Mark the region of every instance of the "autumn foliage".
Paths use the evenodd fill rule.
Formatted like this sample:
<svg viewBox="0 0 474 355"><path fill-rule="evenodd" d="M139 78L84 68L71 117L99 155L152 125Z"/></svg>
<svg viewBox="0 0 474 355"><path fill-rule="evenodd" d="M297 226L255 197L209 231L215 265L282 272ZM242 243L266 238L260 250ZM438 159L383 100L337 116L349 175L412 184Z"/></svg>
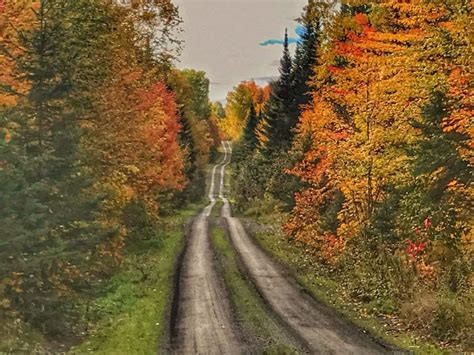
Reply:
<svg viewBox="0 0 474 355"><path fill-rule="evenodd" d="M169 1L136 1L130 6L118 6L109 1L94 0L62 1L54 0L26 1L0 1L0 205L0 304L1 332L26 324L49 337L76 336L82 319L80 305L98 282L111 277L121 265L125 251L138 240L157 239L160 217L187 201L185 191L195 178L196 168L201 175L209 158L213 142L211 138L199 140L200 145L189 145L186 136L209 137L211 133L208 79L200 72L198 85L193 83L198 74L184 75L172 67L181 43L174 36L181 22L176 7ZM182 75L181 83L172 82L173 75ZM189 117L199 109L203 113L198 119Z"/></svg>
<svg viewBox="0 0 474 355"><path fill-rule="evenodd" d="M10 105L15 104L19 94L24 94L28 87L28 83L24 80L19 80L15 76L15 72L17 65L13 57L21 54L24 50L18 37L18 31L24 30L30 28L35 25L33 13L31 7L38 7L38 3L33 3L26 0L13 2L4 0L0 2L0 39L3 49L3 53L0 57L0 66L2 69L0 75L0 82L3 88L0 98L0 105Z"/></svg>
<svg viewBox="0 0 474 355"><path fill-rule="evenodd" d="M316 57L312 60L306 95L311 98L309 104L301 106L297 128L288 130L290 119L299 111L290 104L296 100L291 80L300 65L304 46L300 44L294 59L290 57L285 45L280 68L280 78L272 88L267 115L272 121L262 148L236 170L236 201L245 208L285 211L283 230L288 240L302 248L349 294L349 301L361 302L369 311L396 318L404 326L420 329L438 342L447 341L453 346L469 347L468 324L472 317L460 314L469 312L467 305L472 298L473 176L472 47L469 40L472 36L472 4L468 1L401 1L395 0L373 1L346 0L337 11L325 11L327 2L310 1L303 18L316 14ZM420 294L427 294L434 300L429 312L419 300ZM291 150L281 149L281 141L291 140ZM381 304L391 304L387 311ZM291 181L286 175L296 178L297 182Z"/></svg>
<svg viewBox="0 0 474 355"><path fill-rule="evenodd" d="M250 110L250 106L253 105L258 116L263 110L264 103L269 99L270 86L260 87L253 81L244 81L235 87L227 96L227 102L225 110L225 118L220 123L220 128L230 139L238 140L242 135L247 122ZM263 135L260 133L261 139L263 139ZM259 127L261 132L263 127Z"/></svg>
<svg viewBox="0 0 474 355"><path fill-rule="evenodd" d="M345 10L336 16L327 34L328 41L314 70L312 105L301 115L296 139L293 143L295 152L304 152L303 158L288 171L308 184L308 188L296 192L296 206L284 228L288 237L309 249L324 264L345 269L348 264L363 268L365 275L356 282L364 284L378 278L388 283L387 274L380 274L372 263L389 270L399 264L401 278L414 272L413 279L382 288L364 291L359 297L376 300L375 292L384 292L406 301L418 287L440 294L447 287L460 306L472 291L468 264L472 257L472 198L472 89L468 83L473 73L466 60L470 51L465 31L470 5L452 2L395 1L365 2L364 10L347 0ZM435 334L436 320L427 320L435 337L460 340L467 329L460 323L443 326L457 328L447 335ZM463 279L449 286L445 283L448 277Z"/></svg>
<svg viewBox="0 0 474 355"><path fill-rule="evenodd" d="M442 9L413 4L409 6L392 1L387 1L375 6L369 13L341 14L333 29L335 35L322 57L323 64L315 67L313 106L302 115L298 129L299 141L311 137L312 147L305 152L304 159L292 169L292 173L314 186L298 194L295 212L287 227L289 233L301 241L313 243L315 226L307 222L315 219L322 239L325 233L321 225L324 209L318 208L319 212L308 212L308 203L325 206L340 193L344 197L335 220L337 227L330 231L344 238L351 238L365 232L371 226L374 216L396 187L411 183L415 177L410 167L417 158L410 154L410 147L420 139L419 125L412 123L420 118L436 87L419 79L444 81L446 89L443 94L453 104L449 106L449 113L442 118L439 127L445 134L456 131L468 145L461 144L457 150L460 159L467 159L463 154L472 141L467 117L472 117L464 101L469 94L464 89L461 70L454 61L441 64L443 57L433 64L421 61L426 54L422 49L424 45L438 46L436 35L445 24L447 14ZM456 178L446 182L445 189L458 183ZM416 16L427 19L427 23L409 20ZM435 74L423 74L430 65ZM459 42L458 52L460 58L464 46ZM439 65L452 69L447 71L438 71ZM308 213L316 213L313 218L307 218ZM319 247L325 249L323 239ZM375 16L378 11L386 16ZM452 80L457 80L454 90Z"/></svg>

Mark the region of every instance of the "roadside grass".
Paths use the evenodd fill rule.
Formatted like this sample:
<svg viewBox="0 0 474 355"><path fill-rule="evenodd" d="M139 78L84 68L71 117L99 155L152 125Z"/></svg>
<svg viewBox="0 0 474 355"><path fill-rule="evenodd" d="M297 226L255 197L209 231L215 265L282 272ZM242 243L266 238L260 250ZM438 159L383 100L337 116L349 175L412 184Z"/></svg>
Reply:
<svg viewBox="0 0 474 355"><path fill-rule="evenodd" d="M230 203L234 202L233 197L231 193L231 184L232 176L234 172L232 166L232 164L231 164L227 166L225 170L224 181L224 195L228 198Z"/></svg>
<svg viewBox="0 0 474 355"><path fill-rule="evenodd" d="M154 238L137 242L126 253L121 270L108 281L104 287L104 295L88 306L88 314L92 314L92 328L89 335L82 344L69 351L74 354L90 353L99 354L156 354L160 348L165 344L168 324L167 312L172 295L175 266L175 262L184 245L185 237L184 224L202 208L201 203L190 205L173 216L165 217L162 223L162 227Z"/></svg>
<svg viewBox="0 0 474 355"><path fill-rule="evenodd" d="M167 342L168 310L172 296L175 262L184 245L185 235L184 226L188 220L197 214L208 202L207 197L187 206L173 215L161 217L160 228L152 238L144 240L134 240L132 245L126 248L124 257L121 267L111 278L97 283L93 293L95 298L91 301L83 300L82 309L84 329L84 339L68 351L73 354L95 353L100 354L155 354ZM76 339L61 339L61 341L51 342L40 333L17 317L0 320L0 353L62 353L73 343L77 344ZM212 213L217 216L222 203L219 201ZM207 177L211 173L213 165L209 164L206 170ZM205 179L208 189L209 179Z"/></svg>
<svg viewBox="0 0 474 355"><path fill-rule="evenodd" d="M11 354L16 353L21 354L44 353L48 352L48 342L40 332L33 329L19 319L10 318L8 319L2 319L0 326L0 354Z"/></svg>
<svg viewBox="0 0 474 355"><path fill-rule="evenodd" d="M94 314L91 324L93 324L90 334L83 343L69 351L74 354L92 353L97 354L155 354L167 343L168 310L172 298L175 263L184 246L185 238L184 225L203 208L209 202L207 197L197 203L189 205L175 215L166 216L162 220L162 228L157 232L156 239L146 240L135 243L126 253L121 270L108 281L104 287L103 296L92 303L89 307L88 314ZM218 216L223 201L218 200L212 212L212 216ZM214 164L209 164L206 168L206 176L210 177ZM215 161L219 162L224 151L220 148ZM209 189L210 178L206 182L206 196Z"/></svg>
<svg viewBox="0 0 474 355"><path fill-rule="evenodd" d="M212 227L212 245L217 254L221 269L227 289L230 295L230 299L244 333L249 336L258 347L258 352L262 352L266 354L296 354L300 352L295 342L286 333L282 327L266 308L253 285L244 275L239 267L239 262L238 257L228 237L221 226L214 224Z"/></svg>
<svg viewBox="0 0 474 355"><path fill-rule="evenodd" d="M252 235L258 244L272 256L290 268L293 272L298 283L304 288L316 299L334 308L347 319L374 336L388 343L416 354L445 354L449 352L413 333L404 331L391 324L390 319L383 319L371 313L362 302L354 302L346 292L337 277L323 270L303 248L290 243L285 240L279 227L282 223L284 216L278 213L272 214L261 214L258 219L259 226ZM245 214L243 218L248 220L249 214Z"/></svg>

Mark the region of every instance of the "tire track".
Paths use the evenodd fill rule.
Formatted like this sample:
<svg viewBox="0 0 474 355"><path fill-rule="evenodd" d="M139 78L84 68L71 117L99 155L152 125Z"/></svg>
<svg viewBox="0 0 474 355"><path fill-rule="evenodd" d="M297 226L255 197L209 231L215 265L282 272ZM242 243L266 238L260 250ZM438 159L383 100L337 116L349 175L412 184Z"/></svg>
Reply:
<svg viewBox="0 0 474 355"><path fill-rule="evenodd" d="M261 295L275 313L288 327L304 343L311 353L364 354L379 354L389 352L386 348L374 340L355 326L342 318L332 309L316 301L300 289L298 285L288 277L282 267L273 260L256 245L247 234L239 219L231 217L231 210L229 202L223 193L223 180L221 177L219 197L225 202L220 215L226 220L232 242L248 273ZM229 142L224 142L225 151L230 155L232 150Z"/></svg>
<svg viewBox="0 0 474 355"><path fill-rule="evenodd" d="M177 309L175 323L175 327L172 332L173 336L171 343L172 352L182 354L240 354L245 347L235 330L226 292L214 266L214 256L210 244L208 218L216 202L216 174L219 169L220 176L219 185L223 185L225 168L230 160L230 155L225 148L224 159L212 168L209 192L210 203L193 222L191 232L188 241L179 278L179 293L177 297Z"/></svg>

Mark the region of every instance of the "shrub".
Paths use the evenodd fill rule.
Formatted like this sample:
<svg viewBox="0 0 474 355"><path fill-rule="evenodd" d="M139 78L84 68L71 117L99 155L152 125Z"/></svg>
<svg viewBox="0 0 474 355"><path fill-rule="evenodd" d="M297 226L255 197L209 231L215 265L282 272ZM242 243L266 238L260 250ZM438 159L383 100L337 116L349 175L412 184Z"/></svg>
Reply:
<svg viewBox="0 0 474 355"><path fill-rule="evenodd" d="M432 323L432 327L433 335L438 339L445 341L453 340L454 339L460 341L472 336L471 328L473 323L472 310L472 303L469 303L467 297L463 298L457 298L453 293L447 293L439 296L437 300L437 308ZM470 300L472 302L472 296Z"/></svg>

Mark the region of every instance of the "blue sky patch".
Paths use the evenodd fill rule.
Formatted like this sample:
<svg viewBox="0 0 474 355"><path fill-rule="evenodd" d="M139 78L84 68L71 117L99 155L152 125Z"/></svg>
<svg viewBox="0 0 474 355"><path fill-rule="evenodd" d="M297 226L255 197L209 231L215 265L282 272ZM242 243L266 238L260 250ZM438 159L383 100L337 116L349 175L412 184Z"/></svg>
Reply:
<svg viewBox="0 0 474 355"><path fill-rule="evenodd" d="M302 40L302 36L305 34L306 30L304 26L298 25L295 30L295 35L296 33L297 37L289 37L288 40L289 44L297 44L301 42ZM277 45L283 45L284 43L284 39L270 39L260 43L260 46Z"/></svg>

